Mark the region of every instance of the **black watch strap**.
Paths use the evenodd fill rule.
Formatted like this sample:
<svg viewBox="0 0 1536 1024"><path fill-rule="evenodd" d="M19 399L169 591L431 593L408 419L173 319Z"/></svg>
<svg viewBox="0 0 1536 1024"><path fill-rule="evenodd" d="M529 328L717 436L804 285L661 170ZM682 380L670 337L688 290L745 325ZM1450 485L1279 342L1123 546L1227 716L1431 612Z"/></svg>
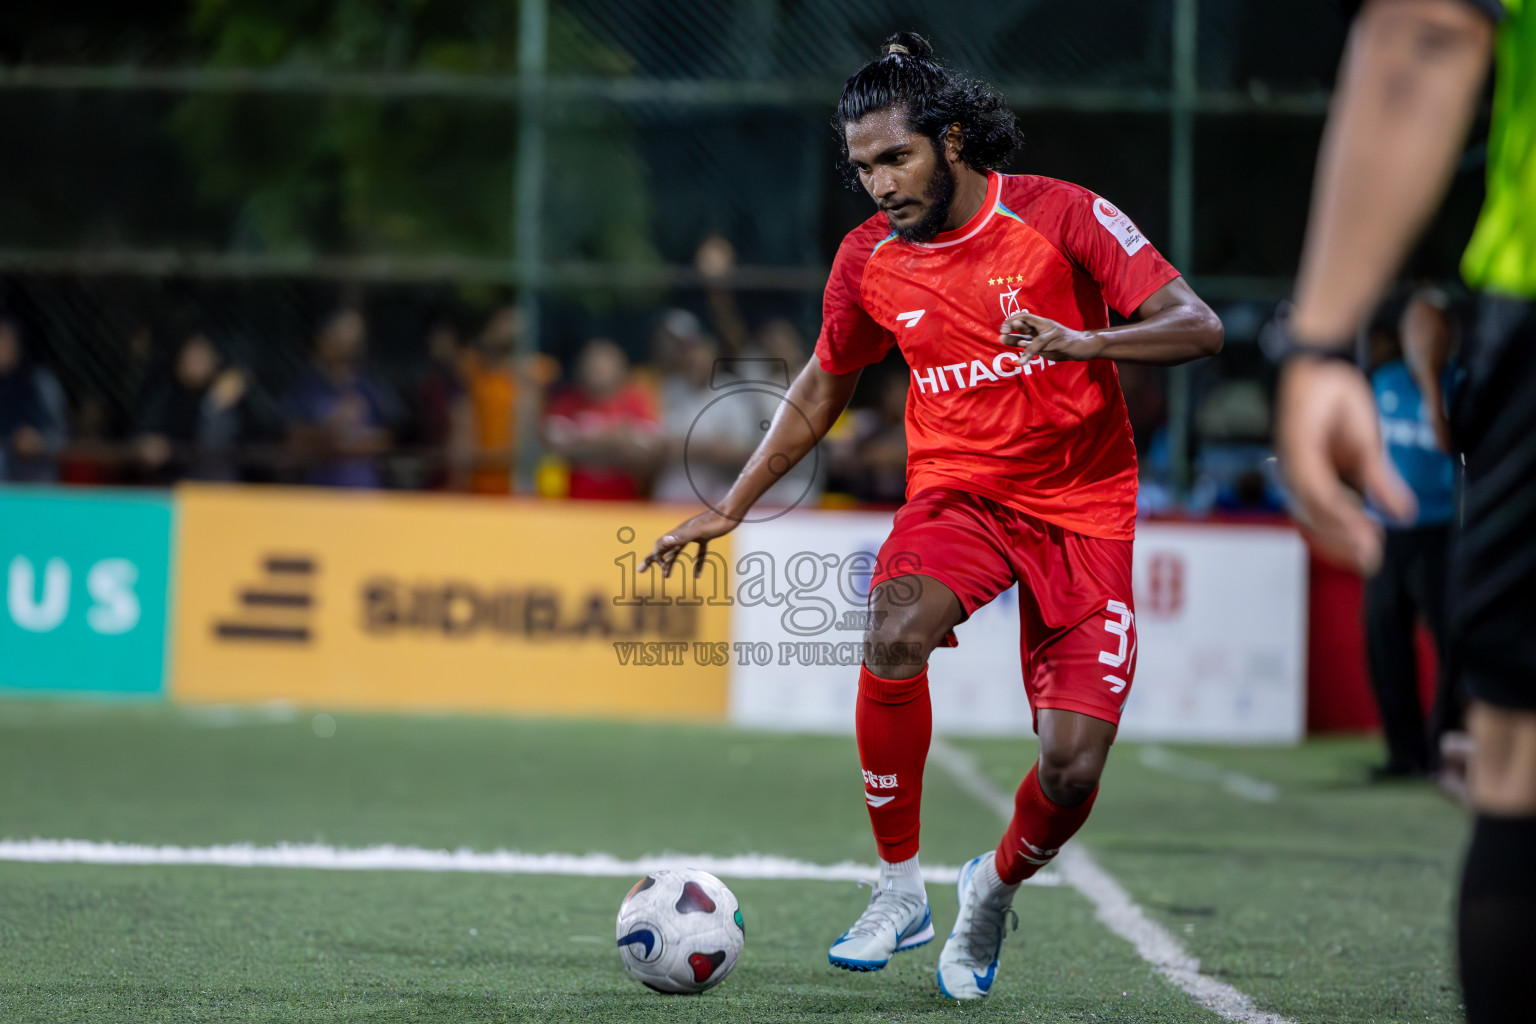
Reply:
<svg viewBox="0 0 1536 1024"><path fill-rule="evenodd" d="M1292 358L1310 358L1324 360L1336 360L1358 367L1360 363L1357 343L1353 340L1341 345L1319 345L1303 343L1296 340L1290 330L1290 322L1294 306L1288 301L1280 305L1273 316L1261 329L1257 338L1260 349L1272 363L1279 365Z"/></svg>

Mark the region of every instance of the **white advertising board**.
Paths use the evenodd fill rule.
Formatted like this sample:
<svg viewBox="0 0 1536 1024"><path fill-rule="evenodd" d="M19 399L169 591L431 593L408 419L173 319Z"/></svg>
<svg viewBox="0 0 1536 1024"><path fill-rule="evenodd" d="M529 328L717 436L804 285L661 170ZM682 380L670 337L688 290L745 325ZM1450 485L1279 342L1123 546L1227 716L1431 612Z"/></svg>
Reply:
<svg viewBox="0 0 1536 1024"><path fill-rule="evenodd" d="M1225 743L1286 744L1300 741L1305 725L1306 559L1304 544L1293 530L1278 527L1193 524L1142 524L1138 527L1133 578L1139 646L1137 672L1119 732L1123 739ZM770 522L745 525L734 534L737 592L732 614L731 720L739 725L776 729L845 732L852 730L865 605L873 559L890 527L891 514L796 511ZM1017 592L1011 589L957 628L958 648L936 650L929 662L935 729L941 732L1004 735L1028 734L1033 728L1020 670Z"/></svg>

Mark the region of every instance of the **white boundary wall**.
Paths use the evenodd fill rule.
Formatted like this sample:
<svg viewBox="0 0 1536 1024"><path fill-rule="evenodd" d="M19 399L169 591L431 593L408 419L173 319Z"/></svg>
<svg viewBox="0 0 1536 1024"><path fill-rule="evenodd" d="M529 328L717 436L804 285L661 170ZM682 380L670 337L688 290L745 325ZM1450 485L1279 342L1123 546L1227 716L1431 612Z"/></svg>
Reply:
<svg viewBox="0 0 1536 1024"><path fill-rule="evenodd" d="M1140 646L1137 673L1120 731L1123 739L1288 745L1302 740L1305 722L1306 552L1296 531L1282 527L1193 524L1139 524L1133 578ZM849 732L853 726L858 664L805 664L826 653L846 661L863 634L858 621L869 580L869 564L890 529L890 513L844 513L798 510L770 522L743 525L733 536L737 591L732 617L731 721L757 728ZM1019 670L1017 591L1008 591L957 629L960 647L934 652L930 674L935 726L940 732L1005 735L1028 734L1033 728ZM744 642L753 648L766 665L742 656ZM750 582L754 575L764 585L756 595Z"/></svg>

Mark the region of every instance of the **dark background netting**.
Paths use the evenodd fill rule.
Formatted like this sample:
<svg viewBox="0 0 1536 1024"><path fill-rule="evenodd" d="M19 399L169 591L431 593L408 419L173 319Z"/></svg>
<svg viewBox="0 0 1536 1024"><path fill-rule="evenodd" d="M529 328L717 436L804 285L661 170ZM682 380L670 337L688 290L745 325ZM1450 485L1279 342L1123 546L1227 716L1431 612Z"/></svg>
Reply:
<svg viewBox="0 0 1536 1024"><path fill-rule="evenodd" d="M549 0L544 92L519 98L520 4L475 0L325 4L151 0L131 5L70 0L0 9L0 306L22 319L34 348L56 369L73 401L94 395L126 423L135 400L134 338L165 348L188 323L205 323L268 393L279 394L301 365L316 322L341 300L360 302L368 314L372 349L389 373L407 378L423 357L425 332L444 317L473 325L517 290L518 173L525 116L543 124L538 347L565 361L587 337L606 333L643 359L650 330L666 306L708 310L691 265L701 238L719 232L735 245L740 273L729 281L749 323L786 315L813 338L824 271L841 235L871 212L867 198L841 186L827 119L840 82L894 29L922 30L951 64L999 85L1016 106L1027 142L1011 169L1068 178L1111 197L1166 251L1171 237L1174 0L971 4L813 0ZM1243 350L1262 307L1284 294L1297 261L1320 125L1346 26L1329 0L1207 0L1197 6L1190 252L1182 268L1228 317L1230 352L1199 375L1257 372ZM1449 279L1481 194L1475 148L1411 270Z"/></svg>

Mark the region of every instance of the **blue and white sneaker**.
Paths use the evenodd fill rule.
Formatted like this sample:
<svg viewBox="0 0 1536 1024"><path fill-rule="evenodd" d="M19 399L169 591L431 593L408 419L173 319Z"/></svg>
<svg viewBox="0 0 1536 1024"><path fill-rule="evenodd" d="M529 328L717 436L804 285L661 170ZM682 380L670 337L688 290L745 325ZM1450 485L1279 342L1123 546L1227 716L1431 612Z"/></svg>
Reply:
<svg viewBox="0 0 1536 1024"><path fill-rule="evenodd" d="M998 880L993 863L995 851L989 851L962 866L958 879L959 908L955 925L939 957L937 980L942 993L952 999L973 999L987 996L995 978L1001 948L1009 918L1017 931L1017 917L1012 910L1012 901L1018 885L1007 885Z"/></svg>
<svg viewBox="0 0 1536 1024"><path fill-rule="evenodd" d="M866 909L857 921L834 942L828 953L829 962L836 967L852 971L876 971L884 968L895 953L925 945L935 937L930 910L925 894L901 889L876 887Z"/></svg>

